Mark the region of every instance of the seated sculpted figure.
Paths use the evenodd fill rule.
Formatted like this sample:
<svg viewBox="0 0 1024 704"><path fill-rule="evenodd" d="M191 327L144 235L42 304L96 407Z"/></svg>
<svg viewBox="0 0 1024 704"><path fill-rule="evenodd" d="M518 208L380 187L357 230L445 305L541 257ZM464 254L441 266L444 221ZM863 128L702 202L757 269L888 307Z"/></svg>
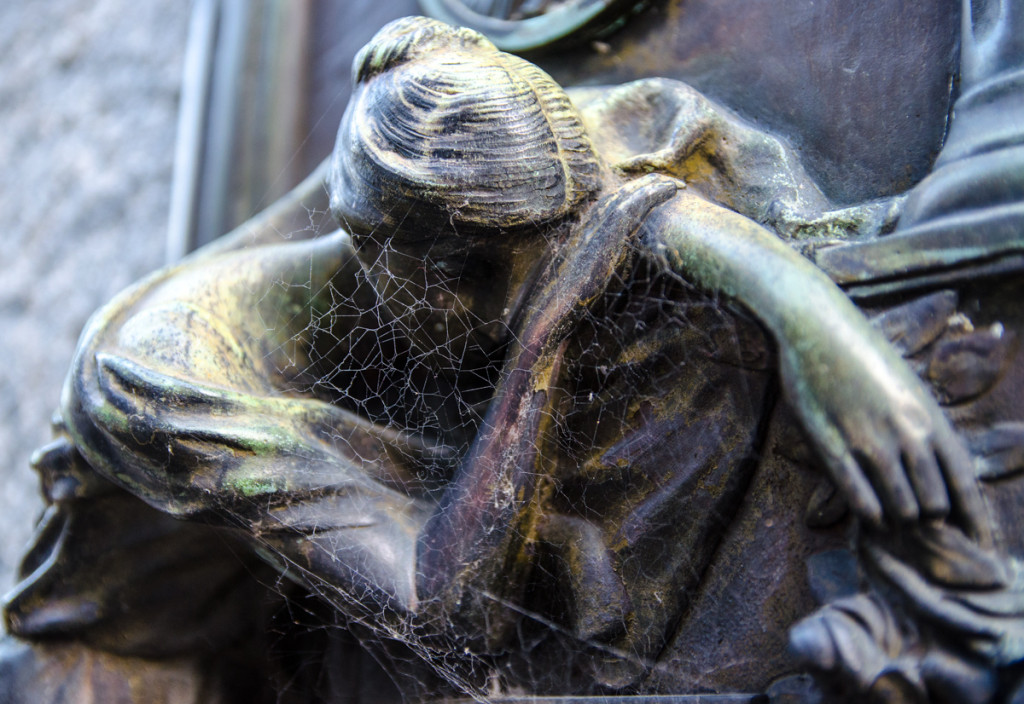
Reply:
<svg viewBox="0 0 1024 704"><path fill-rule="evenodd" d="M740 122L682 84L660 80L568 95L532 64L498 51L480 34L413 17L385 27L355 60L356 88L341 127L328 181L332 209L344 232L314 239L208 251L139 283L95 316L82 338L60 412L73 444L95 471L169 515L234 527L271 563L345 613L399 639L456 642L469 659L505 651L527 612L540 614L597 649L589 677L611 691L637 686L675 628L746 488L777 384L825 469L867 531L941 524L984 547L989 539L970 460L948 422L919 380L843 293L789 241L884 226L887 204L834 212L787 147ZM628 102L636 124L615 122L617 106ZM554 598L527 591L545 578L555 585Z"/></svg>

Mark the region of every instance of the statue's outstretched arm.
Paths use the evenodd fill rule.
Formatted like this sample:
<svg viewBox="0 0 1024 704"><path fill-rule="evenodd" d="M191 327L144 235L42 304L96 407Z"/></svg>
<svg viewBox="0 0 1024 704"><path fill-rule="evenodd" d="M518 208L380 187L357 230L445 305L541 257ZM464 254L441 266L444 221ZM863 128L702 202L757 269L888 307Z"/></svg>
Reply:
<svg viewBox="0 0 1024 704"><path fill-rule="evenodd" d="M909 522L952 515L955 522L971 535L987 540L983 508L970 459L951 426L920 381L845 296L823 273L762 227L748 219L682 190L674 199L651 214L645 227L645 247L664 257L670 266L701 288L730 297L752 310L778 342L783 388L836 484L843 490L855 511L870 525L878 527L887 521Z"/></svg>
<svg viewBox="0 0 1024 704"><path fill-rule="evenodd" d="M290 391L296 369L309 362L305 348L319 308L327 307L335 320L344 320L338 301L353 301L351 246L343 235L209 256L145 280L98 312L85 331L65 390L62 413L75 443L94 468L155 507L180 516L238 526L278 553L290 571L311 583L356 582L369 601L413 601L414 546L419 529L433 508L410 468L430 462L445 451L415 435L379 425L337 405ZM331 339L338 346L346 336L341 323Z"/></svg>

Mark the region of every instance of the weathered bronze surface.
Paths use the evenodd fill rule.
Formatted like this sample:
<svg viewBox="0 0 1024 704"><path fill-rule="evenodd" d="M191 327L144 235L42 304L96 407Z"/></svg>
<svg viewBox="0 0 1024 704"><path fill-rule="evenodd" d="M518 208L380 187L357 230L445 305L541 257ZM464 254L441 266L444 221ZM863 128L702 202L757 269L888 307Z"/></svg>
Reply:
<svg viewBox="0 0 1024 704"><path fill-rule="evenodd" d="M906 15L881 2L899 26L921 26L923 59L883 53L887 43L819 49L833 61L858 58L873 67L915 66L923 84L906 95L929 110L918 126L896 125L910 159L895 169L888 144L866 145L876 126L857 121L899 97L828 106L847 121L794 136L820 117L806 111L817 87L769 88L768 115L790 97L794 111L771 131L750 120L750 97L725 104L676 79L689 72L728 77L745 59L701 69L674 55L655 62L662 76L565 90L533 63L500 51L483 35L419 17L388 23L354 59L354 88L329 162L275 208L183 262L141 281L96 314L83 334L61 403L56 440L36 457L50 507L4 611L12 638L0 654L0 692L10 701L60 701L59 681L130 701L142 687L154 700L271 701L523 700L533 695L573 695L589 702L643 694L652 701L891 702L1017 702L1024 696L1024 581L1019 510L1024 452L1020 300L1024 213L1024 8L1011 1L964 7L959 96L943 143L955 38L949 9L922 2ZM587 62L562 61L562 76L581 70L598 79L649 75L649 56L604 45ZM642 29L662 12L675 19L647 36L653 48L720 11L697 1L659 5L634 19ZM344 231L314 238L299 225L326 202ZM796 18L839 12L828 2L824 10L795 9ZM845 148L851 175L834 173ZM918 181L941 143L932 175Z"/></svg>

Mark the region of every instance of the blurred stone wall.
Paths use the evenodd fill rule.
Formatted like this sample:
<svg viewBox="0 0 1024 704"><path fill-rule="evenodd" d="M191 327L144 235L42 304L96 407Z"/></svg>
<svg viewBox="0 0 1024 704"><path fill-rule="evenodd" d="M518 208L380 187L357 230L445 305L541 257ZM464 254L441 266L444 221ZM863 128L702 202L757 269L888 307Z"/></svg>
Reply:
<svg viewBox="0 0 1024 704"><path fill-rule="evenodd" d="M32 450L49 440L49 422L80 331L91 312L119 291L163 262L179 94L190 6L185 0L8 0L0 3L0 288L0 591L5 592L42 504L28 463Z"/></svg>

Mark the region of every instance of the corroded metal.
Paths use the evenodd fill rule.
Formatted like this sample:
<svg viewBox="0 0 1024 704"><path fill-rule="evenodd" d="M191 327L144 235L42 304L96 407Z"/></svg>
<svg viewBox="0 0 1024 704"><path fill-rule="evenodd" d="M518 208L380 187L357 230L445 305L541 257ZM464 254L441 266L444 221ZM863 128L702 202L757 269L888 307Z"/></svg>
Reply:
<svg viewBox="0 0 1024 704"><path fill-rule="evenodd" d="M465 26L484 33L501 49L511 52L522 52L541 49L549 49L562 43L580 43L608 32L632 13L638 12L646 2L631 0L419 0L424 13L453 25Z"/></svg>
<svg viewBox="0 0 1024 704"><path fill-rule="evenodd" d="M201 644L224 653L210 667L227 678L233 656L267 697L341 702L339 658L371 652L398 680L358 699L567 695L590 702L639 696L734 701L1016 702L1024 653L1024 542L1018 529L1023 459L1020 281L1012 276L1020 231L1019 126L998 107L1019 101L1019 3L1006 2L997 16L965 4L964 92L934 174L909 193L847 202L813 176L796 147L683 82L663 77L565 91L536 65L504 53L478 32L416 17L389 23L355 56L353 92L329 164L271 212L196 255L137 284L96 314L83 334L61 404L58 438L36 461L52 506L5 611L9 631L25 640L71 639L86 653L188 659ZM304 598L328 634L311 646L322 674L308 680L255 634L296 634L258 606ZM275 233L323 205L322 182L343 232L275 242ZM67 668L65 660L37 648L18 681L45 688ZM199 588L199 597L148 603L163 571ZM242 557L237 563L205 548L213 535ZM113 681L141 672L104 659ZM220 617L196 624L195 612L210 608ZM246 569L274 589L233 576ZM871 304L859 309L841 285ZM109 552L110 570L92 564Z"/></svg>

